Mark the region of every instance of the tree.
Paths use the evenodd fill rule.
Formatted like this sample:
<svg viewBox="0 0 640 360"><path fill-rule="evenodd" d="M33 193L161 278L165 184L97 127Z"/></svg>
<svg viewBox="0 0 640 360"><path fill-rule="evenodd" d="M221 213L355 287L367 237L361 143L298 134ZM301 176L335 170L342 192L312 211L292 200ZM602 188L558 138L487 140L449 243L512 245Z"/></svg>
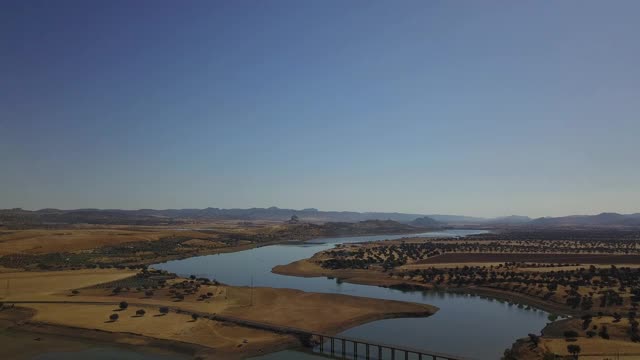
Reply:
<svg viewBox="0 0 640 360"><path fill-rule="evenodd" d="M121 303L120 301L119 308L122 310L124 310L128 308L128 303L126 301L122 301Z"/></svg>
<svg viewBox="0 0 640 360"><path fill-rule="evenodd" d="M191 316L194 322L195 321L199 318L199 315L195 313L194 313L192 314L191 315Z"/></svg>
<svg viewBox="0 0 640 360"><path fill-rule="evenodd" d="M169 312L169 308L167 307L160 307L159 312L164 315L168 314Z"/></svg>
<svg viewBox="0 0 640 360"><path fill-rule="evenodd" d="M528 334L530 340L534 346L538 346L540 339L538 335L534 334Z"/></svg>
<svg viewBox="0 0 640 360"><path fill-rule="evenodd" d="M136 311L136 315L141 317L145 315L146 313L147 312L143 309L140 309Z"/></svg>
<svg viewBox="0 0 640 360"><path fill-rule="evenodd" d="M110 320L110 321L114 322L118 320L119 319L119 315L114 313L115 314L111 314L109 318Z"/></svg>
<svg viewBox="0 0 640 360"><path fill-rule="evenodd" d="M571 344L567 346L567 351L575 357L575 359L578 359L578 355L581 351L581 347L579 345L573 344Z"/></svg>
<svg viewBox="0 0 640 360"><path fill-rule="evenodd" d="M73 290L71 291L72 295L78 295L79 293L79 291L77 290Z"/></svg>

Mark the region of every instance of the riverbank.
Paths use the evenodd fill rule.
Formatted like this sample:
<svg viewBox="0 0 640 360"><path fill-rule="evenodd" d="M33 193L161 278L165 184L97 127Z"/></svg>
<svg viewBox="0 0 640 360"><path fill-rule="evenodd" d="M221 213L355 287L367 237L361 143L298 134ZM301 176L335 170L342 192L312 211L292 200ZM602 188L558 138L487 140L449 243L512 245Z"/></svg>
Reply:
<svg viewBox="0 0 640 360"><path fill-rule="evenodd" d="M154 265L153 268L187 276L193 274L235 285L246 286L254 284L276 288L298 289L310 292L349 294L378 299L389 299L437 305L440 309L436 316L425 318L411 318L376 321L348 329L339 335L380 342L475 358L498 359L506 348L510 347L514 339L530 333L538 333L547 322L547 314L541 311L532 311L520 306L509 306L504 302L495 301L482 297L443 292L399 291L386 287L357 285L334 278L320 277L306 279L292 276L282 276L271 271L274 267L310 257L319 252L346 247L356 243L366 243L387 239L407 238L407 235L321 239L299 246L288 246L278 245L259 248L237 253L201 257ZM447 237L452 241L459 242L452 237L468 235L473 232L448 231L431 235L439 239ZM477 331L498 320L500 325L491 331ZM451 342L459 338L474 338L474 342Z"/></svg>
<svg viewBox="0 0 640 360"><path fill-rule="evenodd" d="M31 312L24 318L16 319L11 327L15 330L67 336L71 339L87 338L107 343L136 344L208 358L243 358L283 349L298 344L298 339L294 336L242 325L242 320L270 325L297 328L316 333L334 334L346 329L375 320L399 317L414 317L429 316L438 310L429 305L334 294L311 293L288 289L235 287L212 283L206 280L175 279L147 294L147 290L95 287L101 283L120 279L128 282L131 271L107 270L78 270L73 271L0 273L0 282L12 284L6 289L0 290L0 301L28 308ZM118 308L118 302L127 302L126 308ZM165 315L157 311L163 307L169 309ZM223 319L240 319L240 324ZM4 314L14 310L5 307ZM116 314L117 319L109 319Z"/></svg>
<svg viewBox="0 0 640 360"><path fill-rule="evenodd" d="M171 360L190 360L199 349L191 344L179 344L132 334L111 333L31 322L29 321L35 310L22 307L4 308L0 313L0 341L3 345L0 349L0 359L28 360L42 356L46 357L53 356L57 359L62 359L61 354L72 354L97 349L104 351L115 351L127 354L143 354L149 358L157 358Z"/></svg>
<svg viewBox="0 0 640 360"><path fill-rule="evenodd" d="M191 257L241 251L262 246L292 243L291 238L299 242L319 238L337 236L352 236L406 234L420 233L436 229L415 227L391 221L370 220L356 223L326 223L322 224L300 223L284 223L262 222L258 224L239 222L209 223L201 224L204 228L188 229L176 229L163 226L103 226L69 225L63 228L49 229L40 229L0 230L0 266L33 270L48 270L105 267L137 267L166 261L183 259Z"/></svg>
<svg viewBox="0 0 640 360"><path fill-rule="evenodd" d="M366 233L347 234L298 234L295 238L287 239L283 239L261 242L253 242L241 243L225 247L216 247L212 248L202 247L197 248L192 251L183 248L184 252L175 254L158 256L154 258L149 258L139 259L133 262L125 263L122 265L150 265L169 261L186 259L194 257L221 254L238 252L263 247L275 245L303 245L317 239L323 239L329 237L337 239L364 236L397 236L397 233L375 232ZM446 230L445 228L441 229L417 228L411 231L404 229L403 236L409 237L431 231L437 231Z"/></svg>
<svg viewBox="0 0 640 360"><path fill-rule="evenodd" d="M313 257L293 262L286 265L279 265L273 268L272 272L276 274L309 278L318 277L336 278L340 281L362 285L388 287L397 289L443 291L479 295L533 307L552 313L560 315L579 315L580 311L565 305L546 301L535 297L488 287L472 286L455 287L451 286L441 286L437 287L432 285L397 277L393 277L380 271L359 269L343 269L335 270L323 268L313 261Z"/></svg>

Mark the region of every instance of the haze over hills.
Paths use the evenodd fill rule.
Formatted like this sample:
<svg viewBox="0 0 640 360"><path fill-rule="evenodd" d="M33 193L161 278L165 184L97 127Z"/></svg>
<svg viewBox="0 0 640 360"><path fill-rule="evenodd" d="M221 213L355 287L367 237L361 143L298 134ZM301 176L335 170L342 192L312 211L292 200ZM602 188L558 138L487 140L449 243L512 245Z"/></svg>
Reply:
<svg viewBox="0 0 640 360"><path fill-rule="evenodd" d="M421 214L374 212L322 211L312 208L307 208L301 210L276 208L223 209L210 207L203 209L167 209L161 210L147 209L131 210L109 209L85 209L63 210L49 208L33 211L18 209L12 209L0 210L0 222L9 223L90 223L107 224L111 223L126 224L179 223L187 221L223 220L242 220L251 221L256 220L285 221L296 215L300 221L311 222L357 222L371 220L389 220L406 223L425 216Z"/></svg>
<svg viewBox="0 0 640 360"><path fill-rule="evenodd" d="M640 226L640 213L631 214L605 213L601 213L597 215L576 215L561 217L546 217L535 219L527 223L527 225L534 226L606 226Z"/></svg>
<svg viewBox="0 0 640 360"><path fill-rule="evenodd" d="M513 215L504 217L486 218L456 215L432 215L390 212L322 211L314 208L298 209L284 209L276 207L240 209L223 209L210 207L203 209L166 209L162 210L148 209L131 210L111 209L82 209L64 210L48 208L34 211L19 209L8 209L0 210L0 224L70 224L68 223L149 225L164 224L178 224L188 222L212 220L240 220L253 221L257 220L278 221L287 221L295 214L301 222L358 222L370 220L390 220L417 226L459 225L464 226L476 225L489 226L521 226L544 227L581 226L640 226L640 213L631 214L603 213L596 215L575 215L560 217L545 217L534 219L524 216Z"/></svg>

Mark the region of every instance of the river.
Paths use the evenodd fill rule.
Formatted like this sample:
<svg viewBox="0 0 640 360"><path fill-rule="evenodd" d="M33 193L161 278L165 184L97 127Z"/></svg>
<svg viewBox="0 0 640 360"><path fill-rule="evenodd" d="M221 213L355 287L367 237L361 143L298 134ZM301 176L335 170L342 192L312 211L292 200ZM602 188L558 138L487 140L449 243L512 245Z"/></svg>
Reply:
<svg viewBox="0 0 640 360"><path fill-rule="evenodd" d="M499 359L503 353L517 338L524 337L529 333L538 333L548 321L546 312L536 309L527 309L489 298L465 294L430 291L403 291L380 287L345 283L323 277L307 278L280 275L270 272L273 267L310 257L317 252L331 248L338 244L422 236L432 237L451 236L463 236L485 232L480 230L449 230L422 234L366 236L316 239L303 244L266 246L238 252L194 257L157 264L153 268L165 270L184 276L194 275L214 279L230 285L290 288L313 292L333 293L431 304L441 308L435 315L425 318L406 318L375 321L349 329L341 334L346 336L397 345L402 345L477 359ZM301 359L311 355L293 351L286 351L265 356L261 359Z"/></svg>

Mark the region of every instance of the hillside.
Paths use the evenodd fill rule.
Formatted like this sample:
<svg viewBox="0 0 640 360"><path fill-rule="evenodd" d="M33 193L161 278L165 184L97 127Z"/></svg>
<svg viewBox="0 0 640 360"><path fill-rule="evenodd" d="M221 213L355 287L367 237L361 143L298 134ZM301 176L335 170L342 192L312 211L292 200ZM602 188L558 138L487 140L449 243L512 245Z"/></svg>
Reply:
<svg viewBox="0 0 640 360"><path fill-rule="evenodd" d="M640 226L640 213L631 214L605 213L601 213L597 215L577 215L561 217L544 217L533 220L527 224L528 226L545 227L549 227L588 226L628 226L633 227Z"/></svg>
<svg viewBox="0 0 640 360"><path fill-rule="evenodd" d="M417 218L410 222L409 224L413 226L422 227L439 227L444 225L444 224L429 217L425 216L423 217Z"/></svg>

